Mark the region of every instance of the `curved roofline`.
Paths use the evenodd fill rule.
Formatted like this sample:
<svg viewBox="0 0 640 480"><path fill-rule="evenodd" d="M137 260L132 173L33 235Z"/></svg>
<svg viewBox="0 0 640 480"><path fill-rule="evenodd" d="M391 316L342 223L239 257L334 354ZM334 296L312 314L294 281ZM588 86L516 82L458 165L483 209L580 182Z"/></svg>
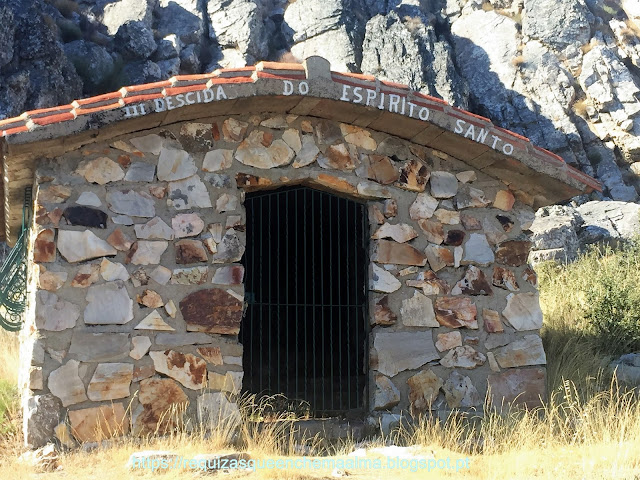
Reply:
<svg viewBox="0 0 640 480"><path fill-rule="evenodd" d="M208 74L176 76L160 82L124 87L115 92L73 101L67 105L25 112L20 116L0 121L0 151L4 151L5 226L11 238L16 214L11 212L18 197L17 184L26 185L29 158L57 155L85 144L104 140L128 132L133 132L187 120L233 114L276 112L320 117L385 132L441 151L509 184L520 183L525 179L533 185L532 194L540 193L545 199L541 203L555 203L578 194L603 189L598 181L567 164L557 154L533 145L527 138L494 125L489 119L449 105L443 100L411 90L407 86L377 79L368 75L332 72L328 61L320 57L310 57L302 64L263 62L251 67L217 70Z"/></svg>

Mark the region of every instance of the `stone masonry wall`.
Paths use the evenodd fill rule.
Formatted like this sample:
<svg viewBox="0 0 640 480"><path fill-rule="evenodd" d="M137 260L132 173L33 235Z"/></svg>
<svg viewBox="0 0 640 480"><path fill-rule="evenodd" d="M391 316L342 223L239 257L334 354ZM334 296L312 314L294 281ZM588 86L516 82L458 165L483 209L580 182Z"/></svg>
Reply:
<svg viewBox="0 0 640 480"><path fill-rule="evenodd" d="M377 414L480 407L489 386L496 402L519 400L534 406L545 390L545 357L538 331L542 324L534 273L526 263L530 245L526 233L534 218L532 208L516 199L505 185L440 152L381 133L319 119L292 116L246 115L187 122L118 138L106 144L95 144L53 160L42 161L37 172L37 195L32 259L38 287L23 338L25 436L28 445L37 446L54 437L64 444L98 441L110 432L139 434L162 432L189 418L207 422L238 419L236 399L242 384L242 347L237 341L244 306L242 257L246 245L244 191L301 183L367 201L371 228L369 408Z"/></svg>

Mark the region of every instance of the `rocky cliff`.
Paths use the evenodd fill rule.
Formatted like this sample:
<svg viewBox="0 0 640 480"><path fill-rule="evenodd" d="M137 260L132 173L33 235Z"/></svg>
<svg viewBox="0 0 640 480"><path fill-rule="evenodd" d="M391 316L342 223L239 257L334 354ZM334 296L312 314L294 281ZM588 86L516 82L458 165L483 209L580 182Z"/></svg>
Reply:
<svg viewBox="0 0 640 480"><path fill-rule="evenodd" d="M634 0L137 0L0 0L0 118L18 115L25 110L66 103L76 98L113 90L123 85L155 81L180 73L199 73L222 67L241 66L263 60L295 61L316 54L331 60L333 69L367 73L405 84L492 119L496 123L528 137L537 144L561 155L567 162L598 178L606 186L604 196L621 201L637 201L640 181L640 2Z"/></svg>

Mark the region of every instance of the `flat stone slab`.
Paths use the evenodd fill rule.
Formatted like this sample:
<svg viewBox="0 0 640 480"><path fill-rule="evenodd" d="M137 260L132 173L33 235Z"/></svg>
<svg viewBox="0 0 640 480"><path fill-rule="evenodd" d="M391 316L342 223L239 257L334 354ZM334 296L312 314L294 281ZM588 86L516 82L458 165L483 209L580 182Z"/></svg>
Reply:
<svg viewBox="0 0 640 480"><path fill-rule="evenodd" d="M240 299L221 289L215 288L193 292L182 300L179 305L188 330L210 333L229 334L233 335L238 334L242 317L243 303Z"/></svg>
<svg viewBox="0 0 640 480"><path fill-rule="evenodd" d="M98 442L110 438L123 435L127 433L129 429L129 422L122 403L113 403L115 404L70 411L68 413L73 436L81 443L88 442Z"/></svg>
<svg viewBox="0 0 640 480"><path fill-rule="evenodd" d="M385 293L391 293L399 289L403 284L392 274L381 267L374 263L372 266L372 275L369 281L369 289L375 291Z"/></svg>
<svg viewBox="0 0 640 480"><path fill-rule="evenodd" d="M176 380L189 389L198 390L204 387L207 377L206 362L203 360L191 354L185 354L172 350L164 351L152 351L148 354L153 360L156 371L164 374Z"/></svg>
<svg viewBox="0 0 640 480"><path fill-rule="evenodd" d="M139 399L140 405L133 414L133 432L138 435L159 433L161 434L168 433L181 422L182 416L180 412L189 404L189 399L180 386L175 380L167 378L147 378L140 381Z"/></svg>
<svg viewBox="0 0 640 480"><path fill-rule="evenodd" d="M57 246L61 254L68 262L73 263L105 256L113 256L117 254L117 250L104 240L98 237L92 232L88 230L82 231L77 231L59 230Z"/></svg>
<svg viewBox="0 0 640 480"><path fill-rule="evenodd" d="M539 294L530 292L528 293L511 294L507 295L507 305L502 313L510 325L517 330L521 331L528 330L536 330L541 328L543 323L543 316L539 300Z"/></svg>
<svg viewBox="0 0 640 480"><path fill-rule="evenodd" d="M178 210L188 209L197 207L202 208L209 208L213 206L207 189L205 185L197 175L192 176L181 180L169 182L168 199L167 204Z"/></svg>
<svg viewBox="0 0 640 480"><path fill-rule="evenodd" d="M416 369L433 360L441 359L435 347L431 331L424 332L380 332L375 335L374 345L378 358L378 364L377 371L391 378L401 371Z"/></svg>
<svg viewBox="0 0 640 480"><path fill-rule="evenodd" d="M68 361L63 365L51 372L48 378L48 386L50 391L61 400L63 406L65 407L88 400L84 385L78 373L79 365L78 361L73 359Z"/></svg>
<svg viewBox="0 0 640 480"><path fill-rule="evenodd" d="M135 162L130 165L124 178L125 181L134 182L153 182L155 178L155 172L156 168L155 165L144 162Z"/></svg>
<svg viewBox="0 0 640 480"><path fill-rule="evenodd" d="M145 192L139 192L132 190L117 190L108 192L106 198L109 209L118 214L136 217L145 217L150 218L155 216L155 202L153 197L149 194Z"/></svg>
<svg viewBox="0 0 640 480"><path fill-rule="evenodd" d="M80 307L72 303L59 298L56 294L43 290L39 290L36 295L36 328L51 331L60 331L75 327L76 322L80 315Z"/></svg>
<svg viewBox="0 0 640 480"><path fill-rule="evenodd" d="M76 330L73 333L71 343L68 354L74 356L79 360L84 362L89 361L93 361L97 362L119 360L127 358L130 350L129 334L125 333L94 333Z"/></svg>
<svg viewBox="0 0 640 480"><path fill-rule="evenodd" d="M117 279L117 281L89 287L86 297L88 304L84 312L84 322L88 324L111 325L119 325L124 324L133 319L133 300L130 298L123 281Z"/></svg>
<svg viewBox="0 0 640 480"><path fill-rule="evenodd" d="M101 363L96 368L87 388L87 395L91 401L102 401L129 397L130 393L129 389L132 380L134 365L129 363Z"/></svg>
<svg viewBox="0 0 640 480"><path fill-rule="evenodd" d="M413 297L403 300L401 310L402 323L406 326L417 327L439 327L440 325L436 320L432 300L421 293L414 291Z"/></svg>
<svg viewBox="0 0 640 480"><path fill-rule="evenodd" d="M496 408L500 408L504 404L524 405L528 408L533 408L542 406L542 402L546 397L546 370L543 368L528 368L524 369L510 369L502 373L489 375L488 382L491 393L491 402Z"/></svg>
<svg viewBox="0 0 640 480"><path fill-rule="evenodd" d="M546 357L541 338L537 335L525 335L523 338L510 343L494 352L495 358L501 368L509 368L538 365L542 365L546 364Z"/></svg>
<svg viewBox="0 0 640 480"><path fill-rule="evenodd" d="M427 261L427 256L411 245L384 240L378 240L376 248L372 260L381 263L388 264L405 265L424 266Z"/></svg>
<svg viewBox="0 0 640 480"><path fill-rule="evenodd" d="M184 179L192 176L197 172L197 168L193 159L189 153L184 150L162 146L158 161L157 176L160 181L172 181Z"/></svg>

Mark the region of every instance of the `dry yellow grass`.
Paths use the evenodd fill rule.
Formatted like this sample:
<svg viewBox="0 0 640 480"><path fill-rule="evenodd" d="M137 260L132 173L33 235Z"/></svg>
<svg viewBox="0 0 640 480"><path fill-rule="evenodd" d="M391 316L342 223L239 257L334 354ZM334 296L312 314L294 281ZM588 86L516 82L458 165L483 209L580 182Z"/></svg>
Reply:
<svg viewBox="0 0 640 480"><path fill-rule="evenodd" d="M435 470L428 473L428 478L500 479L555 479L560 476L569 479L637 479L640 474L640 404L637 397L619 390L614 384L607 390L594 394L584 403L568 383L563 392L558 391L544 410L512 413L504 416L489 412L483 419L454 416L443 422L424 419L413 426L404 426L384 438L373 439L372 445L418 445L413 454L426 459L469 460L469 470ZM157 478L157 474L148 469L129 470L128 460L131 453L148 449L173 451L189 460L202 453L226 453L233 450L221 439L228 438L229 431L224 429L207 438L203 432L174 434L160 439L124 439L90 453L75 451L61 454L61 472L43 473L37 476L42 479L69 478L99 478L103 480L119 480L123 478ZM268 460L296 460L293 437L287 434L288 421L272 422L259 430L246 422L240 431L241 442L252 455L259 468L254 471L233 472L224 478L274 479L279 478L304 479L330 478L333 469L330 463L319 469L259 469ZM350 477L361 479L395 478L399 480L421 478L427 475L426 471L411 472L408 468L395 470L349 469ZM326 449L317 438L309 442L312 458L322 460L346 461L354 446L351 441ZM33 470L17 461L14 450L0 462L0 478L22 479L33 478ZM164 469L162 479L192 479L195 471L188 468ZM370 454L367 459L380 459L381 466L386 464L386 454Z"/></svg>
<svg viewBox="0 0 640 480"><path fill-rule="evenodd" d="M18 382L18 368L19 348L18 333L8 332L1 328L0 329L0 380L4 380L10 382L16 386Z"/></svg>

